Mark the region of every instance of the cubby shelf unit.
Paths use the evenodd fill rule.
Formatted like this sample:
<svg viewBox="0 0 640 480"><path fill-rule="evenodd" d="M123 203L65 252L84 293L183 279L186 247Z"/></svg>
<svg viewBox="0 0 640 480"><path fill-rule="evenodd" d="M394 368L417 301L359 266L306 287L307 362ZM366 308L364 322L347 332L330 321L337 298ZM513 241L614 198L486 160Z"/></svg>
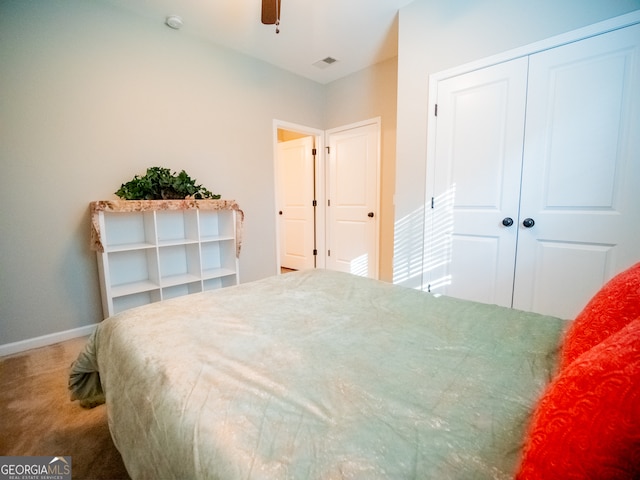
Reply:
<svg viewBox="0 0 640 480"><path fill-rule="evenodd" d="M239 283L238 262L243 214L234 201L226 200L171 200L119 201L97 201L91 203L92 247L97 253L103 312L105 318L131 308L179 296L235 285Z"/></svg>

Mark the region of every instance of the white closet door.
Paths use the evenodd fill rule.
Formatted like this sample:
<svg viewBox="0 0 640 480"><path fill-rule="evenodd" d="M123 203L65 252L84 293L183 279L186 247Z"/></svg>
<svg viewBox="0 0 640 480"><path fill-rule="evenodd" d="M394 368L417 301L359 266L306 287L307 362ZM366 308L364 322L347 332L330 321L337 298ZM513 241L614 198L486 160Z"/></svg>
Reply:
<svg viewBox="0 0 640 480"><path fill-rule="evenodd" d="M527 58L521 58L438 82L436 149L433 174L433 209L427 205L425 258L424 263L425 279L430 291L482 302L511 306L516 245L524 128L527 69ZM504 219L512 219L513 225L503 226Z"/></svg>
<svg viewBox="0 0 640 480"><path fill-rule="evenodd" d="M569 318L574 317L593 294L608 278L640 259L640 26L636 25L549 50L530 57L521 211L513 307ZM522 223L525 218L532 218L536 224L527 229Z"/></svg>

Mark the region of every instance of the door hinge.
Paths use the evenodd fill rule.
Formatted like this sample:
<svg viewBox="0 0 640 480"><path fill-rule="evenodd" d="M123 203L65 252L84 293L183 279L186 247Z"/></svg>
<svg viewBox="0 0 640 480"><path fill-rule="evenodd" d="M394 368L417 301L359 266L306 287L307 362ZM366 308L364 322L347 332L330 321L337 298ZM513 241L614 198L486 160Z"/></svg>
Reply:
<svg viewBox="0 0 640 480"><path fill-rule="evenodd" d="M430 294L431 290L431 286L429 283L427 286L427 292L429 292Z"/></svg>
<svg viewBox="0 0 640 480"><path fill-rule="evenodd" d="M326 148L327 154L330 154L330 148L328 145Z"/></svg>
<svg viewBox="0 0 640 480"><path fill-rule="evenodd" d="M327 206L330 207L330 199L328 199L327 202Z"/></svg>
<svg viewBox="0 0 640 480"><path fill-rule="evenodd" d="M434 197L431 197L431 209L434 209Z"/></svg>
<svg viewBox="0 0 640 480"><path fill-rule="evenodd" d="M327 256L330 256L331 254L329 249L327 252Z"/></svg>
<svg viewBox="0 0 640 480"><path fill-rule="evenodd" d="M313 200L312 202L312 206L315 207L317 207L317 200Z"/></svg>
<svg viewBox="0 0 640 480"><path fill-rule="evenodd" d="M439 115L438 114L438 104L435 104L434 113L435 116Z"/></svg>
<svg viewBox="0 0 640 480"><path fill-rule="evenodd" d="M313 251L313 255L316 256L317 256L318 252L317 249L314 249Z"/></svg>
<svg viewBox="0 0 640 480"><path fill-rule="evenodd" d="M317 155L317 150L318 149L314 148L312 150L312 155L315 155L313 156Z"/></svg>

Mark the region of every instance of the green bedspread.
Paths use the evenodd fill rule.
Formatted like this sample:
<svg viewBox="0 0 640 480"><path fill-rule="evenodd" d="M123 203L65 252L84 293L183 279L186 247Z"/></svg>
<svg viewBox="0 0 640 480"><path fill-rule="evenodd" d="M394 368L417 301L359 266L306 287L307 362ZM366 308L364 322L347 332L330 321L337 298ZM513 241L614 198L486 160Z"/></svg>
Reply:
<svg viewBox="0 0 640 480"><path fill-rule="evenodd" d="M443 297L337 272L317 270L283 275L230 288L182 297L123 312L102 322L74 367L71 384L79 385L97 369L104 389L112 436L132 478L311 479L512 479L530 410L555 369L557 346L566 322L556 318Z"/></svg>

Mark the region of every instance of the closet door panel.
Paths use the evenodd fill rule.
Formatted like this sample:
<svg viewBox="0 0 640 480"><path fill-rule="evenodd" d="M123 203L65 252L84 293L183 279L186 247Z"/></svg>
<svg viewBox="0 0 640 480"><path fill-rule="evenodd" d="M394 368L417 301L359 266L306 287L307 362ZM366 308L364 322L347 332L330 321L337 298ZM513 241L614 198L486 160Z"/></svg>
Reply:
<svg viewBox="0 0 640 480"><path fill-rule="evenodd" d="M637 244L640 237L640 197L637 192L640 179L638 136L640 130L638 93L640 82L640 26L636 25L590 38L533 55L530 59L520 224L513 307L569 318L573 318L603 282L638 259L640 254ZM522 222L527 217L536 223L527 229Z"/></svg>
<svg viewBox="0 0 640 480"><path fill-rule="evenodd" d="M535 259L529 282L531 290L527 291L528 304L522 303L522 296L518 297L514 296L514 307L534 311L540 313L552 314L561 318L574 318L603 283L603 273L611 262L613 251L610 245L586 242L580 243L541 239L532 244L535 250L532 255Z"/></svg>
<svg viewBox="0 0 640 480"><path fill-rule="evenodd" d="M506 306L511 306L515 254L523 140L527 67L527 58L522 58L444 80L438 83L437 102L438 106L435 163L433 179L433 208L426 207L427 243L425 247L424 268L429 290L461 298ZM514 226L506 226L502 223L505 218L513 218Z"/></svg>

